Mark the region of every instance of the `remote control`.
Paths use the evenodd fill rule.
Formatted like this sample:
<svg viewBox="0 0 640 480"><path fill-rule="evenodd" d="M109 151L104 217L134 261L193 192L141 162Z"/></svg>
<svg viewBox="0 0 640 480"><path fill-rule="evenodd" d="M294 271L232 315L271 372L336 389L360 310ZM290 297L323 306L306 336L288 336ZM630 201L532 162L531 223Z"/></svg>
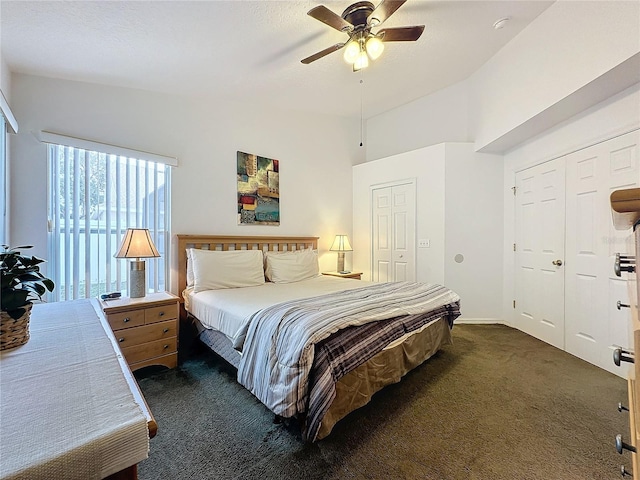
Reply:
<svg viewBox="0 0 640 480"><path fill-rule="evenodd" d="M121 297L121 293L119 292L115 292L111 293L102 294L100 299L107 300L112 299L116 299Z"/></svg>

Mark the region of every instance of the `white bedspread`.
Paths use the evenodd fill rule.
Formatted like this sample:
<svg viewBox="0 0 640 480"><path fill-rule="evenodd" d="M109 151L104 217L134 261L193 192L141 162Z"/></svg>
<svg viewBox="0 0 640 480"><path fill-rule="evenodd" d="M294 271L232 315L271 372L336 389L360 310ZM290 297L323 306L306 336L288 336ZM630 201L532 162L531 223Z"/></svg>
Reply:
<svg viewBox="0 0 640 480"><path fill-rule="evenodd" d="M144 460L148 455L149 443L147 421L129 389L119 364L114 348L89 299L33 306L29 342L21 347L0 352L0 479L76 479L81 480L100 479Z"/></svg>
<svg viewBox="0 0 640 480"><path fill-rule="evenodd" d="M359 288L372 283L358 280L319 275L303 281L286 284L277 284L268 282L262 285L253 287L221 289L193 293L187 290L185 297L187 310L197 318L207 328L217 329L223 333L232 341L234 348L238 349L242 348L251 315L258 311L271 305L287 301L313 297L350 289Z"/></svg>

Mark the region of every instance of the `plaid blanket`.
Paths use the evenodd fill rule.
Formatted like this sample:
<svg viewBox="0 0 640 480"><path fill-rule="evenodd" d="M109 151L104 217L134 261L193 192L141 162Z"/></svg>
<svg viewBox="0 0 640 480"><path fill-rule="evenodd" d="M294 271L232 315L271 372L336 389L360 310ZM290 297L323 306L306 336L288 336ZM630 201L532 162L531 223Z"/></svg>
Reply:
<svg viewBox="0 0 640 480"><path fill-rule="evenodd" d="M309 376L313 365L316 345L338 331L346 328L394 319L401 320L382 325L391 329L385 336L398 338L407 332L427 323L431 313L439 316L459 300L458 294L440 285L405 282L396 282L370 285L365 287L311 298L280 303L261 310L252 315L238 370L238 381L250 391L275 414L290 417L306 412L309 401ZM352 359L339 362L349 370L367 360L357 360L372 356L389 343L384 337L377 342L356 342L346 355ZM457 316L453 312L450 321ZM383 344L372 348L374 343Z"/></svg>

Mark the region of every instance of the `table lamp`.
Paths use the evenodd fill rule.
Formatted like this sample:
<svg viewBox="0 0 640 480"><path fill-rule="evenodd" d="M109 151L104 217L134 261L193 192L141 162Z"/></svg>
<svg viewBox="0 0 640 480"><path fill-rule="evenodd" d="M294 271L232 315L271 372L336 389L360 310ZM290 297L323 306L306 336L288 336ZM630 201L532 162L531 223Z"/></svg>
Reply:
<svg viewBox="0 0 640 480"><path fill-rule="evenodd" d="M329 251L337 251L338 253L337 271L342 274L351 273L344 270L344 257L346 251L352 251L352 248L349 242L347 235L336 235L333 243Z"/></svg>
<svg viewBox="0 0 640 480"><path fill-rule="evenodd" d="M128 258L132 259L130 263L129 294L129 298L138 298L145 297L146 293L146 281L145 260L140 259L147 258L161 257L152 240L148 229L132 228L128 228L123 239L119 251L113 256L116 258Z"/></svg>

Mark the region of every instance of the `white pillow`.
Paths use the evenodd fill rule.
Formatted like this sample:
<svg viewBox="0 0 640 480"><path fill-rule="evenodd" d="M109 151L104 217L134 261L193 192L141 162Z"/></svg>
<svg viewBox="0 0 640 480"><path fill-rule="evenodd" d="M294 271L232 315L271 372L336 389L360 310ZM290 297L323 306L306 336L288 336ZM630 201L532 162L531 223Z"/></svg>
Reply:
<svg viewBox="0 0 640 480"><path fill-rule="evenodd" d="M191 257L191 248L187 248L186 250L187 264L186 272L187 282L187 287L193 287L194 283L193 262L192 258Z"/></svg>
<svg viewBox="0 0 640 480"><path fill-rule="evenodd" d="M192 262L194 281L194 293L206 290L254 286L264 284L263 255L262 250L241 250L219 251L196 249L190 249L190 255Z"/></svg>
<svg viewBox="0 0 640 480"><path fill-rule="evenodd" d="M292 283L319 275L318 259L317 252L311 249L307 249L288 252L265 252L266 262L266 275L267 279L274 283Z"/></svg>

